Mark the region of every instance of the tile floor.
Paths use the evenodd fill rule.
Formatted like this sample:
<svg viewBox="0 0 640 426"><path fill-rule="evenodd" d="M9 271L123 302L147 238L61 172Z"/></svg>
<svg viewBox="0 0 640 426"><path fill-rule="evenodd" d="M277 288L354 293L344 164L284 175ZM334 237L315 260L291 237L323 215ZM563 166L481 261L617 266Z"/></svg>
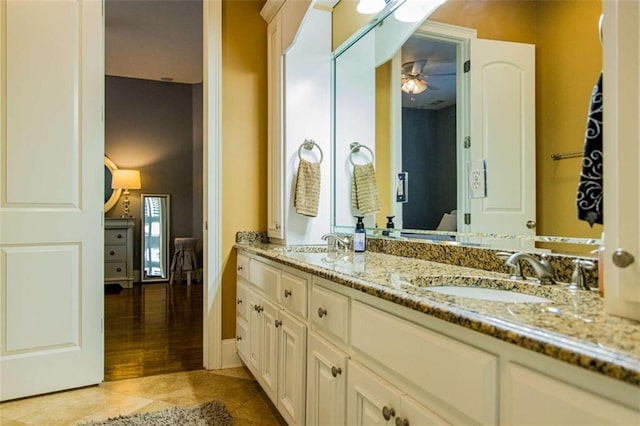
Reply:
<svg viewBox="0 0 640 426"><path fill-rule="evenodd" d="M220 400L226 405L234 420L234 425L242 426L255 425L284 425L285 423L252 376L244 367L214 371L198 370L107 382L97 386L11 401L0 404L0 424L4 426L33 425L75 425L81 422L98 421L121 414L156 411L176 405L189 406L212 400Z"/></svg>

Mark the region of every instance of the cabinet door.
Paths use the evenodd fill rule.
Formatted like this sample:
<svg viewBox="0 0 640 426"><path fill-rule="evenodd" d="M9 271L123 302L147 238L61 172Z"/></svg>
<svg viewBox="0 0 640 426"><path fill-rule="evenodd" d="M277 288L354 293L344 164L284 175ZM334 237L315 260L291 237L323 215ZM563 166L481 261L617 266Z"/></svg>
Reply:
<svg viewBox="0 0 640 426"><path fill-rule="evenodd" d="M640 412L632 410L558 380L552 378L515 364L509 363L505 370L505 385L502 394L501 404L503 424L513 425L622 425L640 425Z"/></svg>
<svg viewBox="0 0 640 426"><path fill-rule="evenodd" d="M238 353L245 362L248 362L250 353L249 348L248 322L244 319L238 316L237 315L236 328L236 349Z"/></svg>
<svg viewBox="0 0 640 426"><path fill-rule="evenodd" d="M276 325L278 329L278 384L277 388L278 398L277 407L289 425L295 425L304 424L306 367L305 361L306 347L306 327L286 312L280 311L278 315L279 319Z"/></svg>
<svg viewBox="0 0 640 426"><path fill-rule="evenodd" d="M345 425L347 355L311 332L309 339L307 365L307 425Z"/></svg>
<svg viewBox="0 0 640 426"><path fill-rule="evenodd" d="M236 311L238 316L246 320L250 319L249 318L249 314L250 304L248 299L249 289L248 285L244 281L244 280L240 278L237 280L236 295Z"/></svg>
<svg viewBox="0 0 640 426"><path fill-rule="evenodd" d="M407 395L404 395L401 400L400 410L396 418L396 425L401 426L409 425L432 426L430 425L443 426L450 425L450 423L446 421L424 406Z"/></svg>
<svg viewBox="0 0 640 426"><path fill-rule="evenodd" d="M277 404L277 369L278 365L277 358L277 330L275 326L278 313L276 307L261 296L258 303L259 331L259 365L260 367L258 379L262 386L265 392L274 403Z"/></svg>
<svg viewBox="0 0 640 426"><path fill-rule="evenodd" d="M356 426L369 425L390 425L395 424L396 415L399 411L402 393L396 388L374 375L356 362L349 361L348 369L349 369L347 384L347 424Z"/></svg>
<svg viewBox="0 0 640 426"><path fill-rule="evenodd" d="M268 192L267 196L268 208L268 227L267 231L270 238L284 239L283 218L282 149L282 70L281 17L279 12L269 24L267 29L268 35L267 43L268 85L267 89L268 93L268 173L267 177Z"/></svg>
<svg viewBox="0 0 640 426"><path fill-rule="evenodd" d="M257 378L259 376L260 364L260 355L261 343L260 339L261 333L261 321L262 317L258 311L260 300L259 296L256 293L248 291L247 293L247 299L249 303L248 322L248 350L249 352L247 362L248 360L248 367Z"/></svg>

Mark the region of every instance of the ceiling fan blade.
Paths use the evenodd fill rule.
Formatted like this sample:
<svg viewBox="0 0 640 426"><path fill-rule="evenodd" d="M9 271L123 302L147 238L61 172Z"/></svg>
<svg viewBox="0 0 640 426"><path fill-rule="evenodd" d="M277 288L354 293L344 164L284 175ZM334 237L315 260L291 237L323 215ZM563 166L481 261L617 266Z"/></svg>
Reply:
<svg viewBox="0 0 640 426"><path fill-rule="evenodd" d="M427 60L425 59L423 60L416 61L413 63L412 70L412 74L414 75L418 75L422 73L425 66L426 66Z"/></svg>

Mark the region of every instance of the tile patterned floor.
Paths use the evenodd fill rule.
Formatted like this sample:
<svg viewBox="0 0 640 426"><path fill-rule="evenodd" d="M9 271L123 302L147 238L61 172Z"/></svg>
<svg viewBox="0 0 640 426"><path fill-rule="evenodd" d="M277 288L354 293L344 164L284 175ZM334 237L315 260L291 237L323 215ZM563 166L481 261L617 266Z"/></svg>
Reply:
<svg viewBox="0 0 640 426"><path fill-rule="evenodd" d="M103 420L110 417L140 412L151 412L178 405L187 406L195 405L212 400L220 400L226 405L234 420L234 425L242 426L261 425L282 425L286 424L250 373L243 368L213 371L198 370L101 383L101 385L7 402L0 404L0 424L4 426L31 425L75 425L82 422Z"/></svg>

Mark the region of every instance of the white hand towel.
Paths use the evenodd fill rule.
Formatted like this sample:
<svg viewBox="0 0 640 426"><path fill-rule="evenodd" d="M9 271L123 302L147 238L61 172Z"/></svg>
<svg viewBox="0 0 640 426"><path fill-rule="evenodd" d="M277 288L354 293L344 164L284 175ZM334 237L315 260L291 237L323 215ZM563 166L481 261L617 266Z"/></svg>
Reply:
<svg viewBox="0 0 640 426"><path fill-rule="evenodd" d="M301 159L299 163L296 179L294 198L294 203L297 213L312 217L316 217L318 212L319 199L321 183L321 171L319 162L314 163Z"/></svg>
<svg viewBox="0 0 640 426"><path fill-rule="evenodd" d="M354 165L352 181L352 207L360 211L361 215L366 216L380 211L380 206L375 173L375 169L372 163L361 165Z"/></svg>

